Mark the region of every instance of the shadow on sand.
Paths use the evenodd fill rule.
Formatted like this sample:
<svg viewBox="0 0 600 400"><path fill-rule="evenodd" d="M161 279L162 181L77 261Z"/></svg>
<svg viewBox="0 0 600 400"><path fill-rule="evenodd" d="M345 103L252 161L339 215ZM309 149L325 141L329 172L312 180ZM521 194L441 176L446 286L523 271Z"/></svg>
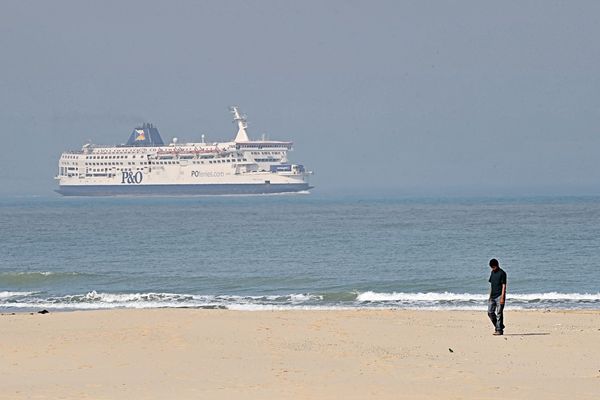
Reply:
<svg viewBox="0 0 600 400"><path fill-rule="evenodd" d="M506 333L502 336L541 336L550 335L550 333L548 332L533 332L531 333Z"/></svg>

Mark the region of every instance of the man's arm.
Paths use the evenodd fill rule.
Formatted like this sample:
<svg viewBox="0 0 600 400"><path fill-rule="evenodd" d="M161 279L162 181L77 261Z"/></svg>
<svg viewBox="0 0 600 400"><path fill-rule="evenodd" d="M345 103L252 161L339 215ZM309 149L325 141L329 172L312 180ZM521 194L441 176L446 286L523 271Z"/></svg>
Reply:
<svg viewBox="0 0 600 400"><path fill-rule="evenodd" d="M502 286L502 292L500 300L500 304L504 304L505 303L506 289L506 283L503 283Z"/></svg>

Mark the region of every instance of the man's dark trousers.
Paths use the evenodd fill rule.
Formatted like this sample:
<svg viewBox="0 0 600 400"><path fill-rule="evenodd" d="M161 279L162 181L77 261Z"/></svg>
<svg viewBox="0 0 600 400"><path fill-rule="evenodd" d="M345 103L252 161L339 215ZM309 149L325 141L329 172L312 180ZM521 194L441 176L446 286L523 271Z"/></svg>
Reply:
<svg viewBox="0 0 600 400"><path fill-rule="evenodd" d="M488 302L488 315L497 332L503 332L505 327L503 323L503 314L504 304L500 304L501 295L495 298L490 298Z"/></svg>

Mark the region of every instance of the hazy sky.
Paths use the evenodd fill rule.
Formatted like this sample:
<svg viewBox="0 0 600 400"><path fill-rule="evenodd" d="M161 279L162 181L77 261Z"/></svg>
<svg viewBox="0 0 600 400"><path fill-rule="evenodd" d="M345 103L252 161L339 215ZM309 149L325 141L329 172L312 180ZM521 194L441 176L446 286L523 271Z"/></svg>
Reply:
<svg viewBox="0 0 600 400"><path fill-rule="evenodd" d="M198 140L203 132L209 140L231 140L236 131L227 108L237 103L248 116L251 136L295 141L295 149L290 158L314 171L315 193L474 194L599 194L600 186L600 2L596 1L359 1L9 1L0 1L0 135L4 152L0 158L0 194L51 194L60 154L64 149L77 149L88 140L101 144L125 143L134 126L145 121L156 123L164 139Z"/></svg>

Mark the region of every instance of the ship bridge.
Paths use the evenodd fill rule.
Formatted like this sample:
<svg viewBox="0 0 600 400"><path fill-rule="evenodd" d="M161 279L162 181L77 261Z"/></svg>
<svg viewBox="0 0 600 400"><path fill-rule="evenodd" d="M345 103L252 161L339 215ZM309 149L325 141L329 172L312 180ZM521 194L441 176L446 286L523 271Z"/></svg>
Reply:
<svg viewBox="0 0 600 400"><path fill-rule="evenodd" d="M293 144L292 142L272 141L251 141L247 142L239 142L235 143L236 148L239 149L251 150L256 149L283 149L290 150Z"/></svg>

